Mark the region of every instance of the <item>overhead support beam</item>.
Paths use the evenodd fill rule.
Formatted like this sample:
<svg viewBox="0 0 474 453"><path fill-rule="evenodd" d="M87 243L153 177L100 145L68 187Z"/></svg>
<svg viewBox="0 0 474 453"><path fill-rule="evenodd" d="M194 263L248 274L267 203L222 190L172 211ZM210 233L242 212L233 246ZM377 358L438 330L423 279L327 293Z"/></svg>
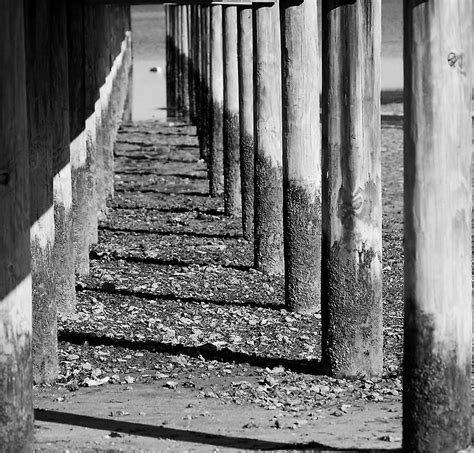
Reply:
<svg viewBox="0 0 474 453"><path fill-rule="evenodd" d="M115 4L138 5L150 4L155 5L161 4L168 5L220 5L243 6L256 4L261 5L273 5L276 0L223 0L219 1L211 0L176 0L174 1L166 0L94 0L84 0L90 4Z"/></svg>
<svg viewBox="0 0 474 453"><path fill-rule="evenodd" d="M404 105L405 119L404 156L404 222L405 306L403 400L403 450L413 452L451 452L468 450L471 439L471 344L472 318L471 231L472 202L471 175L472 143L471 94L472 55L471 50L472 28L472 2L468 0L429 0L423 1L405 0L404 47Z"/></svg>

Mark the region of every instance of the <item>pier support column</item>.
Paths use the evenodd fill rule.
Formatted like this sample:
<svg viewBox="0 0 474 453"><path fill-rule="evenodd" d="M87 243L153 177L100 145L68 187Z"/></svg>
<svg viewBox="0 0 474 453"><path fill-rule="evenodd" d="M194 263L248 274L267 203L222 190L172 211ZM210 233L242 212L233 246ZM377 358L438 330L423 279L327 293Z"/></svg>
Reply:
<svg viewBox="0 0 474 453"><path fill-rule="evenodd" d="M246 240L253 240L254 222L254 168L255 164L254 147L254 100L253 67L253 28L252 24L253 18L253 11L251 7L239 7L238 28L238 57L239 91L240 153L242 221L243 235Z"/></svg>
<svg viewBox="0 0 474 453"><path fill-rule="evenodd" d="M279 4L271 6L259 6L254 11L254 42L255 106L255 177L254 181L255 227L254 234L255 256L255 267L265 273L279 275L284 275L283 224L283 182L282 159L282 110L281 87L281 49Z"/></svg>
<svg viewBox="0 0 474 453"><path fill-rule="evenodd" d="M318 7L317 0L306 0L300 4L288 6L285 2L281 3L282 43L283 105L283 151L284 197L286 303L290 310L300 312L315 312L320 310L321 292L321 142L319 97L321 77L318 42Z"/></svg>
<svg viewBox="0 0 474 453"><path fill-rule="evenodd" d="M223 103L224 99L223 78L223 31L222 6L214 4L211 8L210 54L211 104L209 132L210 136L209 155L209 168L210 194L214 197L222 195L224 187L223 158Z"/></svg>
<svg viewBox="0 0 474 453"><path fill-rule="evenodd" d="M472 206L471 171L472 149L471 92L471 29L472 5L470 0L428 0L423 2L407 0L405 6L404 64L405 69L404 206L405 312L403 399L403 447L406 452L452 452L468 449L471 442L471 332L472 328L471 221Z"/></svg>
<svg viewBox="0 0 474 453"><path fill-rule="evenodd" d="M209 6L201 5L201 16L201 94L200 99L201 109L200 146L200 158L208 162L209 165L210 132L210 111L211 107L210 80L210 23L211 7Z"/></svg>
<svg viewBox="0 0 474 453"><path fill-rule="evenodd" d="M322 26L323 84L322 92L323 186L322 301L322 319L323 361L333 375L345 377L381 375L383 354L382 313L382 220L380 138L380 62L381 40L381 0L357 0L353 2L341 2L326 0L323 4Z"/></svg>
<svg viewBox="0 0 474 453"><path fill-rule="evenodd" d="M73 234L72 190L72 180L70 156L69 109L68 64L67 5L61 0L53 0L52 5L52 84L52 101L53 128L51 132L53 144L53 176L55 236L54 247L54 270L56 282L56 293L58 314L65 316L72 314L75 310L76 303L75 286L75 268Z"/></svg>
<svg viewBox="0 0 474 453"><path fill-rule="evenodd" d="M239 110L238 54L237 15L237 6L223 6L223 36L224 64L223 66L224 74L223 152L224 156L224 201L225 213L230 216L240 215L241 210L240 154L239 143L240 143Z"/></svg>
<svg viewBox="0 0 474 453"><path fill-rule="evenodd" d="M52 0L26 0L25 5L26 63L28 68L35 68L27 73L28 136L29 146L30 184L31 259L33 302L33 374L35 383L50 384L56 380L58 373L57 338L57 298L55 274L54 251L55 230L53 200L53 135L56 127L53 114L55 73L52 58L54 51L52 47Z"/></svg>
<svg viewBox="0 0 474 453"><path fill-rule="evenodd" d="M2 11L0 18L0 85L6 88L1 90L0 114L0 210L0 320L0 448L7 452L31 451L33 446L33 414L31 349L32 321L32 292L30 269L30 196L26 90L24 2L17 0L2 1Z"/></svg>
<svg viewBox="0 0 474 453"><path fill-rule="evenodd" d="M85 125L86 120L85 101L85 65L84 16L84 6L82 0L69 0L67 4L68 58L69 110L70 152L72 179L72 186L73 236L75 263L75 272L80 275L89 275L89 260L90 226L91 216L95 215L91 205L93 198L93 187L91 183L91 160L87 153L87 149Z"/></svg>
<svg viewBox="0 0 474 453"><path fill-rule="evenodd" d="M176 50L174 46L174 29L175 21L174 23L175 5L165 5L166 25L166 88L167 110L167 119L174 117L176 98L175 73L176 69L175 64L175 56Z"/></svg>

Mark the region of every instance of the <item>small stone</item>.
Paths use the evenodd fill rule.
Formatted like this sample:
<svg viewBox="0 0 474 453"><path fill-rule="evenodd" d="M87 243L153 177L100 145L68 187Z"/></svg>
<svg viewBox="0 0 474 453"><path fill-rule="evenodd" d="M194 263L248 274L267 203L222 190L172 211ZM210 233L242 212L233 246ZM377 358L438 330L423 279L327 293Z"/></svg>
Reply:
<svg viewBox="0 0 474 453"><path fill-rule="evenodd" d="M88 371L92 370L92 366L89 362L85 362L87 363L82 364L82 369Z"/></svg>
<svg viewBox="0 0 474 453"><path fill-rule="evenodd" d="M168 388L173 390L177 388L177 382L173 381L167 381L164 385L165 388Z"/></svg>

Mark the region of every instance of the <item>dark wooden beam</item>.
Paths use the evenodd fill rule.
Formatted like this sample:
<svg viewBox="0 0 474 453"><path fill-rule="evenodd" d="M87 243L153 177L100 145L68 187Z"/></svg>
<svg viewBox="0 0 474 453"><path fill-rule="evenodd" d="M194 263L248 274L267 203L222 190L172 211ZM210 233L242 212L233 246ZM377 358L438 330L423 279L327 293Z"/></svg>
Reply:
<svg viewBox="0 0 474 453"><path fill-rule="evenodd" d="M275 0L171 0L121 0L86 0L86 3L95 4L116 4L139 5L149 4L182 5L211 5L242 6L256 4L260 6L264 4L271 5L275 3Z"/></svg>

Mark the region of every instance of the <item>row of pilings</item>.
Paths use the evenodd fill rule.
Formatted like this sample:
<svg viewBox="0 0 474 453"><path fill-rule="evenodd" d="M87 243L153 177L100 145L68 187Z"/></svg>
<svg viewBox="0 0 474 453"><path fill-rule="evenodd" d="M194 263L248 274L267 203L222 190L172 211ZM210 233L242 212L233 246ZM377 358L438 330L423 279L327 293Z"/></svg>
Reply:
<svg viewBox="0 0 474 453"><path fill-rule="evenodd" d="M130 7L123 5L93 5L80 0L5 0L0 17L0 336L0 452L31 452L33 436L32 384L53 384L58 377L57 318L70 316L75 311L75 276L89 274L89 246L96 242L98 218L106 212L106 200L113 195L113 146L122 118L130 115L132 63L130 24Z"/></svg>
<svg viewBox="0 0 474 453"><path fill-rule="evenodd" d="M322 2L322 22L318 23L318 0L239 5L167 5L167 105L170 118L189 120L197 126L202 158L207 161L211 196L223 196L226 215L242 215L244 237L254 241L255 267L265 273L285 276L287 308L301 313L321 310L323 363L330 374L347 377L372 376L383 372L382 280L382 198L380 130L381 1ZM404 1L404 64L405 68L404 123L404 201L405 321L403 420L403 444L406 451L447 452L467 448L471 441L471 85L471 3L467 0Z"/></svg>

